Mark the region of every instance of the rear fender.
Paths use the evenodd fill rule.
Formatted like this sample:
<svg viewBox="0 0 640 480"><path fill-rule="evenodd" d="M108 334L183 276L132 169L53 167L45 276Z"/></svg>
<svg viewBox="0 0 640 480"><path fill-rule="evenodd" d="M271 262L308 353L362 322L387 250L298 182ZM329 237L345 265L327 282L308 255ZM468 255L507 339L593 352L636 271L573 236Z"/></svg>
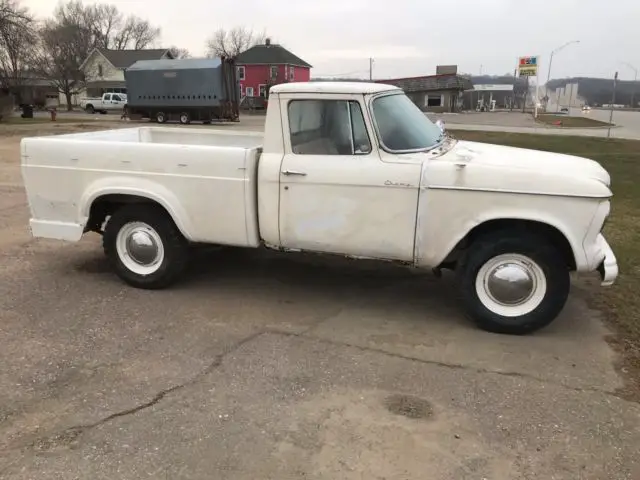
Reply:
<svg viewBox="0 0 640 480"><path fill-rule="evenodd" d="M167 211L185 238L192 239L193 226L184 207L175 195L165 187L148 179L112 176L110 177L102 178L90 184L81 198L79 209L80 220L83 225L87 224L93 202L102 196L115 194L137 196L146 198L159 204Z"/></svg>

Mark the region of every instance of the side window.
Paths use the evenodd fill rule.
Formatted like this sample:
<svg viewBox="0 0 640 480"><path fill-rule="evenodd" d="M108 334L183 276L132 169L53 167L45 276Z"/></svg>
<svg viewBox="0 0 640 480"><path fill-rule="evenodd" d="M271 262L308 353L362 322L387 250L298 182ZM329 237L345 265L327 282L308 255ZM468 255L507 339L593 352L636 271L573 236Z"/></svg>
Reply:
<svg viewBox="0 0 640 480"><path fill-rule="evenodd" d="M121 101L121 97L118 95L113 95L112 98L112 100L117 101Z"/></svg>
<svg viewBox="0 0 640 480"><path fill-rule="evenodd" d="M110 101L111 99L111 94L105 94L104 99L106 101Z"/></svg>
<svg viewBox="0 0 640 480"><path fill-rule="evenodd" d="M293 154L308 155L346 155L365 154L371 152L371 144L367 133L362 111L358 102L338 100L291 100L288 107L289 126L292 150Z"/></svg>

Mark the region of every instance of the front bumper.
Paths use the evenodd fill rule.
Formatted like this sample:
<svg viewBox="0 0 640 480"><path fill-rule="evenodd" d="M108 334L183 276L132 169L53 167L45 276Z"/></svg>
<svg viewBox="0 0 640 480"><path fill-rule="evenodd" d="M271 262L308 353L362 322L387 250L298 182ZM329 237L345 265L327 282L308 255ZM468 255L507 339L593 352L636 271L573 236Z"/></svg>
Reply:
<svg viewBox="0 0 640 480"><path fill-rule="evenodd" d="M618 276L619 270L615 254L602 234L598 234L597 241L599 246L604 254L604 258L597 269L600 274L602 286L609 286L613 284Z"/></svg>

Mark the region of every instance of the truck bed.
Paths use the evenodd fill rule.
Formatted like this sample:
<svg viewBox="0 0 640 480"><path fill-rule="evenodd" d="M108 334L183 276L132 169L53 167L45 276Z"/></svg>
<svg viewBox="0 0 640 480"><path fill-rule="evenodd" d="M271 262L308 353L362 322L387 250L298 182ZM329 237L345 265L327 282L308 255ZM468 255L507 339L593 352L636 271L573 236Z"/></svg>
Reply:
<svg viewBox="0 0 640 480"><path fill-rule="evenodd" d="M133 194L158 202L171 214L182 233L191 241L255 247L259 243L257 221L257 163L261 151L262 135L254 132L227 132L223 130L174 128L170 127L139 127L132 128L23 139L21 143L22 171L31 212L31 226L34 236L77 241L83 235L93 201L106 195Z"/></svg>

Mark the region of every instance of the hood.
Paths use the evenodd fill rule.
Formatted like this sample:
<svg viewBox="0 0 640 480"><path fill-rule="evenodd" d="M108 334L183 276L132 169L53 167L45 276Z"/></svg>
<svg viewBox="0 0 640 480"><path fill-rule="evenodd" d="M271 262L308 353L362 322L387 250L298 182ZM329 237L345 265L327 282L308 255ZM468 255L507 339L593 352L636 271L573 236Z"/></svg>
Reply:
<svg viewBox="0 0 640 480"><path fill-rule="evenodd" d="M425 170L426 176L423 180L431 187L449 187L560 195L606 197L611 196L609 174L600 164L592 160L580 157L562 154L497 145L466 141L457 141L450 149L439 156L432 158Z"/></svg>

